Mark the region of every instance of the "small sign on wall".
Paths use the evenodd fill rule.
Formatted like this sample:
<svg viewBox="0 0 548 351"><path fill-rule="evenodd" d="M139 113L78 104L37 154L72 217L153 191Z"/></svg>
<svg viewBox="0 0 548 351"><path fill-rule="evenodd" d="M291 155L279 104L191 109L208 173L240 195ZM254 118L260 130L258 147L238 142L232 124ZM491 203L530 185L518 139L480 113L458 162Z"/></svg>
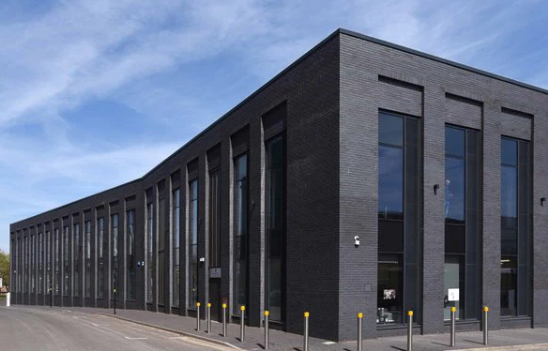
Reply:
<svg viewBox="0 0 548 351"><path fill-rule="evenodd" d="M459 297L460 293L459 294L459 289L448 289L448 301L459 301Z"/></svg>
<svg viewBox="0 0 548 351"><path fill-rule="evenodd" d="M221 278L221 268L210 268L209 271L209 277L212 278Z"/></svg>

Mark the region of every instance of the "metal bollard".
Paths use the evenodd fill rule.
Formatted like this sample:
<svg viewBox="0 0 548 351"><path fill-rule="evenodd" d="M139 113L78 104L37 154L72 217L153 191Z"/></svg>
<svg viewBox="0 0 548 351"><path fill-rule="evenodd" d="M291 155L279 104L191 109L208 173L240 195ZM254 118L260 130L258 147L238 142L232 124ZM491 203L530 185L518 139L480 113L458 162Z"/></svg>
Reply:
<svg viewBox="0 0 548 351"><path fill-rule="evenodd" d="M196 330L199 331L201 330L200 311L200 306L201 306L200 302L197 302L196 305L197 309L196 320Z"/></svg>
<svg viewBox="0 0 548 351"><path fill-rule="evenodd" d="M116 299L117 295L117 290L115 287L113 290L113 298L114 302L113 300L114 315L118 314L116 313L117 301Z"/></svg>
<svg viewBox="0 0 548 351"><path fill-rule="evenodd" d="M11 294L9 291L6 295L6 307L10 307L11 301Z"/></svg>
<svg viewBox="0 0 548 351"><path fill-rule="evenodd" d="M206 315L207 323L206 328L207 326L207 331L206 331L208 334L211 333L211 303L208 303L207 306Z"/></svg>
<svg viewBox="0 0 548 351"><path fill-rule="evenodd" d="M304 344L303 351L309 351L309 312L304 312Z"/></svg>
<svg viewBox="0 0 548 351"><path fill-rule="evenodd" d="M362 351L363 347L362 325L362 323L363 313L359 312L357 316L357 329L358 327L357 334L357 351Z"/></svg>
<svg viewBox="0 0 548 351"><path fill-rule="evenodd" d="M269 311L265 311L264 314L264 349L267 350L269 349Z"/></svg>
<svg viewBox="0 0 548 351"><path fill-rule="evenodd" d="M223 314L222 320L223 324L223 337L227 337L227 314L226 310L227 308L227 304L225 303L222 304Z"/></svg>
<svg viewBox="0 0 548 351"><path fill-rule="evenodd" d="M484 345L488 345L488 313L489 309L486 305L483 309L483 343Z"/></svg>
<svg viewBox="0 0 548 351"><path fill-rule="evenodd" d="M456 316L455 314L456 310L456 308L455 307L451 307L451 320L450 339L450 345L451 347L455 347L456 342L455 333L456 324L455 326Z"/></svg>
<svg viewBox="0 0 548 351"><path fill-rule="evenodd" d="M240 341L243 342L244 342L245 336L245 306L241 306L240 308L241 312L240 329Z"/></svg>
<svg viewBox="0 0 548 351"><path fill-rule="evenodd" d="M412 351L413 347L413 311L408 311L408 317L409 315L408 322L407 342L407 351Z"/></svg>

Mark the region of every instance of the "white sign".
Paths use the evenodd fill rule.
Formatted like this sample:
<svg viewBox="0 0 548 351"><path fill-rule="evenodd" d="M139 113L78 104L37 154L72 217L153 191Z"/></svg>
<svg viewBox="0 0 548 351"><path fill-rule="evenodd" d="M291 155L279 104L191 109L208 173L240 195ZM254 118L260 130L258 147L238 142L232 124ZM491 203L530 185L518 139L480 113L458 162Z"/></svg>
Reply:
<svg viewBox="0 0 548 351"><path fill-rule="evenodd" d="M0 287L3 287L3 281L1 277L0 278Z"/></svg>
<svg viewBox="0 0 548 351"><path fill-rule="evenodd" d="M221 278L221 268L210 268L209 273L210 278Z"/></svg>
<svg viewBox="0 0 548 351"><path fill-rule="evenodd" d="M459 289L448 289L448 301L459 301Z"/></svg>

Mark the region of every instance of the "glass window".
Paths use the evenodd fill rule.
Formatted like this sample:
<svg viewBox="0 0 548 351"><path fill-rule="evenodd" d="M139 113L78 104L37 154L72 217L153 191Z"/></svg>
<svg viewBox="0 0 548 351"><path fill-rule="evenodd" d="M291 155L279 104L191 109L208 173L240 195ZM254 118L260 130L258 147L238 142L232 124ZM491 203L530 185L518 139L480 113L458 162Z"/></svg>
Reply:
<svg viewBox="0 0 548 351"><path fill-rule="evenodd" d="M285 246L286 190L286 174L285 135L281 134L266 142L267 182L266 198L267 210L266 216L267 222L267 248L268 262L267 269L268 297L267 302L271 320L284 320L283 310L285 303L285 281L284 277L285 267Z"/></svg>
<svg viewBox="0 0 548 351"><path fill-rule="evenodd" d="M80 231L80 227L79 223L75 223L73 227L74 233L74 275L73 290L73 294L75 297L79 297L80 279L80 261L81 253L80 255L81 250Z"/></svg>
<svg viewBox="0 0 548 351"><path fill-rule="evenodd" d="M85 298L91 298L91 221L89 220L85 222L85 243L86 241L85 248Z"/></svg>
<svg viewBox="0 0 548 351"><path fill-rule="evenodd" d="M418 153L418 120L415 118L380 112L379 118L378 214L378 269L377 324L383 324L404 323L404 311L413 310L418 318L418 271L417 264L419 247L418 243L418 199L420 159Z"/></svg>
<svg viewBox="0 0 548 351"><path fill-rule="evenodd" d="M127 269L128 273L127 284L127 298L131 300L135 300L135 283L136 285L135 274L136 265L135 258L135 247L134 232L135 214L135 210L128 210L126 219L127 223Z"/></svg>
<svg viewBox="0 0 548 351"><path fill-rule="evenodd" d="M221 238L220 234L221 230L220 191L221 179L219 169L210 172L210 199L209 208L210 214L209 218L210 222L209 231L209 267L221 267Z"/></svg>
<svg viewBox="0 0 548 351"><path fill-rule="evenodd" d="M466 179L465 158L462 158L450 156L446 156L445 161L445 204L444 211L446 220L449 221L459 223L464 223L465 211L465 183Z"/></svg>
<svg viewBox="0 0 548 351"><path fill-rule="evenodd" d="M152 304L153 300L154 273L154 262L153 258L154 242L154 207L151 201L147 206L147 275L148 279L147 290L147 302Z"/></svg>
<svg viewBox="0 0 548 351"><path fill-rule="evenodd" d="M60 278L61 280L60 271L60 246L59 229L55 229L54 231L55 235L55 295L60 295Z"/></svg>
<svg viewBox="0 0 548 351"><path fill-rule="evenodd" d="M118 279L118 227L119 223L118 222L119 218L118 214L112 214L111 217L111 238L112 242L111 257L112 281L112 285L113 289L117 289Z"/></svg>
<svg viewBox="0 0 548 351"><path fill-rule="evenodd" d="M64 273L63 295L68 297L69 293L70 273L69 256L70 249L69 244L69 227L65 225L64 230L64 235L63 252L64 268L63 275Z"/></svg>
<svg viewBox="0 0 548 351"><path fill-rule="evenodd" d="M166 261L167 257L166 252L166 239L167 232L165 222L166 224L166 202L164 197L159 198L159 211L158 246L157 254L158 260L158 305L165 305L165 282L166 284L165 276L168 272L166 270Z"/></svg>
<svg viewBox="0 0 548 351"><path fill-rule="evenodd" d="M502 138L501 143L501 316L531 315L531 298L530 293L532 284L531 273L531 256L530 235L531 221L530 172L530 154L528 142L507 138Z"/></svg>
<svg viewBox="0 0 548 351"><path fill-rule="evenodd" d="M46 285L47 293L49 293L52 291L51 276L51 233L50 231L46 231L46 244L45 248L46 254Z"/></svg>
<svg viewBox="0 0 548 351"><path fill-rule="evenodd" d="M173 236L172 240L173 246L173 280L172 285L173 289L172 296L172 302L173 306L179 306L180 284L180 216L181 196L180 189L175 189L172 193L172 202L173 206L172 223Z"/></svg>
<svg viewBox="0 0 548 351"><path fill-rule="evenodd" d="M44 282L43 277L44 255L43 237L41 232L39 233L38 234L38 263L39 267L38 270L38 285L37 289L39 294L43 294L43 284Z"/></svg>
<svg viewBox="0 0 548 351"><path fill-rule="evenodd" d="M198 179L189 182L189 256L189 307L193 309L198 301L198 230L199 232L198 223Z"/></svg>
<svg viewBox="0 0 548 351"><path fill-rule="evenodd" d="M233 313L238 315L240 306L247 305L247 296L248 246L248 174L247 155L245 154L234 159L234 220L235 225L234 238L234 294Z"/></svg>
<svg viewBox="0 0 548 351"><path fill-rule="evenodd" d="M105 280L105 267L104 254L106 242L104 239L104 218L102 217L97 219L98 249L98 272L97 277L98 281L97 285L98 293L98 298L104 298Z"/></svg>

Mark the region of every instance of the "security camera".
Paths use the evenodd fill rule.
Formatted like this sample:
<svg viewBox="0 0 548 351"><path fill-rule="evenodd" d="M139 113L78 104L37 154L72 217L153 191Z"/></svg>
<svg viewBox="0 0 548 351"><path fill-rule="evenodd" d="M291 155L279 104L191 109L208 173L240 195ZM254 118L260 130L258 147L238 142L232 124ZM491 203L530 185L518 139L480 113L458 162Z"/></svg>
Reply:
<svg viewBox="0 0 548 351"><path fill-rule="evenodd" d="M359 236L354 236L354 244L357 248L360 244L360 241Z"/></svg>
<svg viewBox="0 0 548 351"><path fill-rule="evenodd" d="M205 257L201 257L199 260L199 262L205 262Z"/></svg>

